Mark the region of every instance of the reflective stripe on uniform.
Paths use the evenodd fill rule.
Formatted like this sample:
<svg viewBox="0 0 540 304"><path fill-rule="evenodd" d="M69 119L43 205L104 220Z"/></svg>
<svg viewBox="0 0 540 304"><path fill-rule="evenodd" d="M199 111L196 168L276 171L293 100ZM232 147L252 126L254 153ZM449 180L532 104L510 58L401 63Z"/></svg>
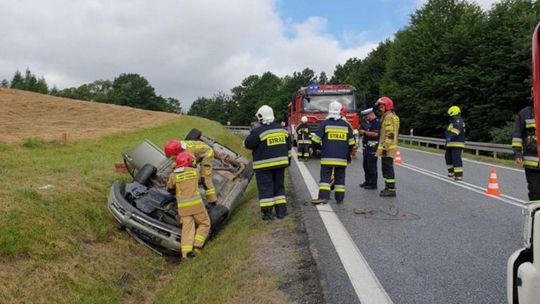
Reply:
<svg viewBox="0 0 540 304"><path fill-rule="evenodd" d="M210 188L205 190L205 194L206 196L215 194L216 192L215 188Z"/></svg>
<svg viewBox="0 0 540 304"><path fill-rule="evenodd" d="M446 142L446 147L447 147L464 148L465 147L465 143L461 142L448 142L447 144Z"/></svg>
<svg viewBox="0 0 540 304"><path fill-rule="evenodd" d="M314 134L313 133L311 140L316 143L321 143L321 139L318 135Z"/></svg>
<svg viewBox="0 0 540 304"><path fill-rule="evenodd" d="M385 183L395 183L395 179L385 179Z"/></svg>
<svg viewBox="0 0 540 304"><path fill-rule="evenodd" d="M335 185L334 190L336 192L340 192L344 193L345 191L345 185Z"/></svg>
<svg viewBox="0 0 540 304"><path fill-rule="evenodd" d="M328 125L326 126L325 127L325 133L333 132L340 133L348 133L349 128L345 126L340 126Z"/></svg>
<svg viewBox="0 0 540 304"><path fill-rule="evenodd" d="M356 143L356 139L353 137L349 139L348 144L351 145L355 145Z"/></svg>
<svg viewBox="0 0 540 304"><path fill-rule="evenodd" d="M347 166L347 160L335 158L321 158L321 162L320 163L321 165L340 166Z"/></svg>
<svg viewBox="0 0 540 304"><path fill-rule="evenodd" d="M253 168L256 169L266 168L283 165L288 165L289 161L287 156L283 156L285 157L280 157L272 158L256 161L253 162Z"/></svg>
<svg viewBox="0 0 540 304"><path fill-rule="evenodd" d="M260 205L261 209L263 207L269 207L274 206L274 200L273 198L269 198L267 199L260 199Z"/></svg>
<svg viewBox="0 0 540 304"><path fill-rule="evenodd" d="M453 133L457 135L461 134L460 133L460 130L459 130L455 128L454 128L452 124L450 124L447 129L448 131Z"/></svg>
<svg viewBox="0 0 540 304"><path fill-rule="evenodd" d="M274 203L275 205L280 204L285 204L286 202L286 197L284 196L277 196L275 197L274 198Z"/></svg>
<svg viewBox="0 0 540 304"><path fill-rule="evenodd" d="M187 207L192 206L203 203L202 199L199 197L195 197L197 198L192 197L187 199L177 200L178 207L182 208L183 207Z"/></svg>
<svg viewBox="0 0 540 304"><path fill-rule="evenodd" d="M535 125L535 120L533 119L526 119L525 122L525 127L528 128L535 128L536 124Z"/></svg>
<svg viewBox="0 0 540 304"><path fill-rule="evenodd" d="M454 170L455 173L462 173L463 172L463 168L461 167L455 167Z"/></svg>
<svg viewBox="0 0 540 304"><path fill-rule="evenodd" d="M204 243L206 239L204 236L197 234L195 236L195 240L201 243Z"/></svg>
<svg viewBox="0 0 540 304"><path fill-rule="evenodd" d="M298 140L297 143L300 144L311 144L311 140Z"/></svg>
<svg viewBox="0 0 540 304"><path fill-rule="evenodd" d="M454 168L453 165L447 165L448 170L449 169L453 169Z"/></svg>
<svg viewBox="0 0 540 304"><path fill-rule="evenodd" d="M271 129L273 130L268 130L264 132L262 132L259 136L260 140L263 141L270 137L281 136L289 137L288 136L288 132L282 129Z"/></svg>
<svg viewBox="0 0 540 304"><path fill-rule="evenodd" d="M524 159L523 164L525 166L533 167L537 167L538 165L539 160L538 157L532 156L524 156L523 159Z"/></svg>
<svg viewBox="0 0 540 304"><path fill-rule="evenodd" d="M515 137L513 138L512 139L512 147L515 148L522 148L522 142L523 142L522 138L519 138Z"/></svg>
<svg viewBox="0 0 540 304"><path fill-rule="evenodd" d="M319 189L321 190L325 190L330 191L331 189L330 184L328 183L320 183L319 185Z"/></svg>
<svg viewBox="0 0 540 304"><path fill-rule="evenodd" d="M178 182L196 178L197 176L197 172L195 171L186 171L188 172L176 173L175 172L176 181Z"/></svg>
<svg viewBox="0 0 540 304"><path fill-rule="evenodd" d="M193 245L181 245L181 251L184 252L189 252L193 251Z"/></svg>

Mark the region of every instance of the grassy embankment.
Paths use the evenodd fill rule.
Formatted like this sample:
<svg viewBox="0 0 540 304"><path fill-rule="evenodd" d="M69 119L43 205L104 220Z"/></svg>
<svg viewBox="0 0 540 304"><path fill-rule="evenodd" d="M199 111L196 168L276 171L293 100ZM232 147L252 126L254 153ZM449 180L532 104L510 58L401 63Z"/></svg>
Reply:
<svg viewBox="0 0 540 304"><path fill-rule="evenodd" d="M223 231L207 245L201 257L175 265L167 264L164 260L130 238L127 233L118 230L106 207L106 200L111 183L117 179L129 179L126 175L115 172L113 164L121 161L121 152L148 138L160 147L170 138L181 138L193 127L243 153L247 153L241 146L241 141L216 123L203 119L184 116L180 122L154 128L124 133L95 140L81 140L62 146L31 138L20 144L0 144L0 255L0 302L13 303L147 303L156 301L160 303L199 303L286 302L286 296L276 288L281 277L270 270L261 268L254 259L254 239L268 234L268 228L260 223L256 202L251 201L256 197L255 187L251 184L241 204ZM125 272L129 273L126 284L115 284ZM39 186L54 185L52 189L39 190Z"/></svg>

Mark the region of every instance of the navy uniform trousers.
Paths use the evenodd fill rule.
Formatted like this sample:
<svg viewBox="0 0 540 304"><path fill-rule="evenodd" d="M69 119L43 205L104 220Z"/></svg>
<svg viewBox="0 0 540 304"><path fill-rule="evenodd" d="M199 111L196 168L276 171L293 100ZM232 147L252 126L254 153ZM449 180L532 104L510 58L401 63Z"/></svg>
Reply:
<svg viewBox="0 0 540 304"><path fill-rule="evenodd" d="M345 194L345 178L346 166L337 166L321 165L320 174L319 194L318 198L327 200L330 199L331 185L332 172L334 172L334 196L336 201L343 201Z"/></svg>
<svg viewBox="0 0 540 304"><path fill-rule="evenodd" d="M285 214L287 209L286 205L285 188L284 182L285 172L285 168L278 168L274 169L262 170L255 171L257 186L259 192L260 208L267 208L271 210L274 206L276 214Z"/></svg>
<svg viewBox="0 0 540 304"><path fill-rule="evenodd" d="M378 159L375 155L376 151L376 147L370 147L365 145L363 149L363 167L365 175L365 180L366 186L377 186L378 173L377 172L377 163Z"/></svg>

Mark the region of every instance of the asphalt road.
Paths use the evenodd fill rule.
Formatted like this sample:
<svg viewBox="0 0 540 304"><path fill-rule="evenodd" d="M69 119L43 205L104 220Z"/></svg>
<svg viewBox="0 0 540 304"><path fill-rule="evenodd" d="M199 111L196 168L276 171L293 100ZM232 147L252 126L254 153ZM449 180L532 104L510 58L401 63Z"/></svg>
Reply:
<svg viewBox="0 0 540 304"><path fill-rule="evenodd" d="M402 149L403 166L395 166L398 192L398 198L379 198L378 191L361 189L358 185L364 180L360 157L353 161L347 170L346 197L345 204L338 206L331 200L332 208L388 295L394 303L490 303L506 303L506 263L510 254L521 247L522 220L520 204L526 200L526 185L523 171L512 169L496 168L501 188L506 197L499 200L482 194L483 190L487 185L491 165L466 161L464 165L466 187L462 187L445 177L446 169L443 156L416 151ZM329 234L323 224L318 210L309 204L303 204L302 209L314 255L317 262L327 303L361 303L332 242ZM293 184L291 190L298 204L310 200L310 195L296 161L289 170ZM315 181L319 180L319 160L312 159L305 164ZM383 179L379 175L379 189L383 188Z"/></svg>

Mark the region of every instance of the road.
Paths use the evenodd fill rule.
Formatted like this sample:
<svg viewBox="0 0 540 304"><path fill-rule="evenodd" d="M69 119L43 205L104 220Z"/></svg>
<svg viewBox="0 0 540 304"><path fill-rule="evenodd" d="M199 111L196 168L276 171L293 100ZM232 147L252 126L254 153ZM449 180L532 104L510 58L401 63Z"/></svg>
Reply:
<svg viewBox="0 0 540 304"><path fill-rule="evenodd" d="M316 207L309 204L302 204L303 216L321 276L322 285L328 303L484 303L506 303L506 263L510 254L521 247L522 221L521 209L527 198L526 184L523 171L511 168L497 167L497 174L504 197L488 197L484 192L492 165L473 161L464 161L464 183L457 183L446 177L446 167L442 155L401 148L404 165L395 167L398 192L398 198L379 198L378 191L361 189L358 185L364 180L360 157L347 168L346 198L344 205L336 205L333 199L328 205ZM309 201L316 191L319 175L319 161L314 159L307 162L299 162L296 158L289 171L293 183L290 189L294 199L301 203ZM383 187L383 179L379 175L379 189Z"/></svg>

